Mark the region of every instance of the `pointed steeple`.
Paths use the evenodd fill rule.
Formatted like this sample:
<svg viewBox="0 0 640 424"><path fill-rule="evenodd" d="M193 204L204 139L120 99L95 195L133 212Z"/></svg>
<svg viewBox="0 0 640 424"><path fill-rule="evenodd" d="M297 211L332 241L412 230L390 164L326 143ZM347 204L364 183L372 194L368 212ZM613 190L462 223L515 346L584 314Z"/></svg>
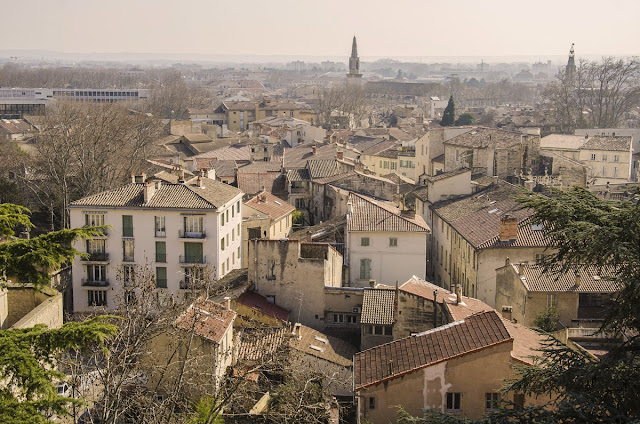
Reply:
<svg viewBox="0 0 640 424"><path fill-rule="evenodd" d="M361 80L362 75L359 70L359 66L360 64L358 55L357 50L357 42L354 34L352 45L352 50L351 55L349 59L349 72L347 75L347 82L351 84L355 83L359 84Z"/></svg>
<svg viewBox="0 0 640 424"><path fill-rule="evenodd" d="M568 62L566 66L566 75L570 77L571 77L575 74L576 70L575 60L574 43L572 43L571 46L569 54Z"/></svg>
<svg viewBox="0 0 640 424"><path fill-rule="evenodd" d="M357 44L356 37L355 34L353 38L352 47L351 58L356 58L358 57L357 50Z"/></svg>

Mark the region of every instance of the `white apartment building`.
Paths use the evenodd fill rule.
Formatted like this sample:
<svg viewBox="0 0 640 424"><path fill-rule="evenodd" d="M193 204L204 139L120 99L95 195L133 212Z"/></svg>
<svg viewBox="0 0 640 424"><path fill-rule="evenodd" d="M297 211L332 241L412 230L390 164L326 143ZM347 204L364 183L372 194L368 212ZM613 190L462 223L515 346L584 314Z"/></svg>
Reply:
<svg viewBox="0 0 640 424"><path fill-rule="evenodd" d="M75 312L88 312L101 305L111 310L128 295L126 285L144 268L153 268L160 302L171 297L179 301L205 278L219 279L232 270L241 267L242 249L241 241L242 221L242 192L238 189L211 179L199 177L172 183L151 178L147 181L144 175L133 177L131 183L118 188L86 197L72 203L69 208L72 227L103 225L109 226L105 236L86 241L76 241L76 249L90 254L87 258L76 257L73 263L73 292Z"/></svg>
<svg viewBox="0 0 640 424"><path fill-rule="evenodd" d="M427 251L427 236L431 231L422 217L410 212L402 212L390 202L380 201L351 192L347 208L346 247L345 264L349 265L349 286L354 287L368 287L371 279L378 283L392 285L397 281L405 281L415 275L421 278L426 275Z"/></svg>

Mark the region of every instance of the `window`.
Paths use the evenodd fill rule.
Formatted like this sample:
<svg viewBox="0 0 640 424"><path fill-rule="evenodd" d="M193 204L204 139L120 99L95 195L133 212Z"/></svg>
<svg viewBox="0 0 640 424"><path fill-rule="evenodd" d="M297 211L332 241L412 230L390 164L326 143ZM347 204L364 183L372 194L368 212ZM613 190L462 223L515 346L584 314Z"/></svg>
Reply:
<svg viewBox="0 0 640 424"><path fill-rule="evenodd" d="M87 265L87 281L92 282L106 282L106 265Z"/></svg>
<svg viewBox="0 0 640 424"><path fill-rule="evenodd" d="M100 213L86 213L85 216L85 225L88 226L103 226L104 224L104 214Z"/></svg>
<svg viewBox="0 0 640 424"><path fill-rule="evenodd" d="M451 411L461 411L461 393L447 393L446 402L446 410Z"/></svg>
<svg viewBox="0 0 640 424"><path fill-rule="evenodd" d="M596 154L591 154L591 160L594 161L596 160Z"/></svg>
<svg viewBox="0 0 640 424"><path fill-rule="evenodd" d="M303 198L296 198L295 201L295 205L296 209L301 210L305 208L305 203Z"/></svg>
<svg viewBox="0 0 640 424"><path fill-rule="evenodd" d="M126 287L131 284L135 282L135 269L134 265L124 265L123 268L123 278L124 286Z"/></svg>
<svg viewBox="0 0 640 424"><path fill-rule="evenodd" d="M156 242L155 244L156 250L156 254L155 261L161 263L166 263L166 242Z"/></svg>
<svg viewBox="0 0 640 424"><path fill-rule="evenodd" d="M202 243L190 243L184 242L184 263L204 263L203 251L203 247Z"/></svg>
<svg viewBox="0 0 640 424"><path fill-rule="evenodd" d="M275 280L275 260L268 259L267 264L267 277L266 275L267 280Z"/></svg>
<svg viewBox="0 0 640 424"><path fill-rule="evenodd" d="M360 259L360 276L359 276L361 280L366 280L370 279L370 266L371 260L369 259Z"/></svg>
<svg viewBox="0 0 640 424"><path fill-rule="evenodd" d="M229 222L229 210L227 209L225 214L225 218L226 222Z"/></svg>
<svg viewBox="0 0 640 424"><path fill-rule="evenodd" d="M602 154L602 161L607 161L607 156L606 154Z"/></svg>
<svg viewBox="0 0 640 424"><path fill-rule="evenodd" d="M221 276L224 276L225 272L225 265L223 261L221 268Z"/></svg>
<svg viewBox="0 0 640 424"><path fill-rule="evenodd" d="M220 243L220 247L223 252L225 249L225 241L224 236L222 239L221 237Z"/></svg>
<svg viewBox="0 0 640 424"><path fill-rule="evenodd" d="M547 294L547 308L549 308L553 307L557 305L557 295L549 294Z"/></svg>
<svg viewBox="0 0 640 424"><path fill-rule="evenodd" d="M123 228L122 233L123 237L133 237L133 217L130 215L123 215L122 218L122 226Z"/></svg>
<svg viewBox="0 0 640 424"><path fill-rule="evenodd" d="M398 239L395 237L391 237L393 238L389 238L389 246L392 247L397 247L398 245Z"/></svg>
<svg viewBox="0 0 640 424"><path fill-rule="evenodd" d="M155 236L158 237L166 237L165 217L163 216L156 216L154 217L155 225Z"/></svg>
<svg viewBox="0 0 640 424"><path fill-rule="evenodd" d="M607 168L604 166L603 165L602 172L602 176L607 176Z"/></svg>
<svg viewBox="0 0 640 424"><path fill-rule="evenodd" d="M239 260L241 256L241 250L239 246L237 249L237 256Z"/></svg>
<svg viewBox="0 0 640 424"><path fill-rule="evenodd" d="M180 289L189 289L204 281L204 268L200 267L186 267L185 270L185 279L183 284L181 281Z"/></svg>
<svg viewBox="0 0 640 424"><path fill-rule="evenodd" d="M91 306L107 306L107 295L106 291L89 290L87 293L88 293L88 305Z"/></svg>
<svg viewBox="0 0 640 424"><path fill-rule="evenodd" d="M494 411L499 409L500 401L500 393L485 393L485 410L488 411Z"/></svg>
<svg viewBox="0 0 640 424"><path fill-rule="evenodd" d="M236 212L239 213L240 213L240 201L238 201L236 205Z"/></svg>
<svg viewBox="0 0 640 424"><path fill-rule="evenodd" d="M239 238L240 236L241 238L240 225L241 224L237 224L236 231L236 232Z"/></svg>
<svg viewBox="0 0 640 424"><path fill-rule="evenodd" d="M614 167L613 170L613 177L616 178L618 177L618 167Z"/></svg>
<svg viewBox="0 0 640 424"><path fill-rule="evenodd" d="M202 237L204 233L203 230L203 216L183 216L184 228L184 237Z"/></svg>
<svg viewBox="0 0 640 424"><path fill-rule="evenodd" d="M371 244L369 244L370 242L369 237L361 237L361 246L368 246Z"/></svg>
<svg viewBox="0 0 640 424"><path fill-rule="evenodd" d="M619 162L619 155L614 155L613 160L613 162Z"/></svg>
<svg viewBox="0 0 640 424"><path fill-rule="evenodd" d="M371 396L373 397L369 397L369 409L371 410L375 409L375 397Z"/></svg>
<svg viewBox="0 0 640 424"><path fill-rule="evenodd" d="M123 239L123 261L126 262L133 262L134 260L134 239Z"/></svg>
<svg viewBox="0 0 640 424"><path fill-rule="evenodd" d="M88 240L86 241L87 247L87 253L91 253L93 254L100 253L105 254L106 240L102 239L91 239L93 240Z"/></svg>
<svg viewBox="0 0 640 424"><path fill-rule="evenodd" d="M159 288L167 288L167 271L166 267L156 267L156 287Z"/></svg>
<svg viewBox="0 0 640 424"><path fill-rule="evenodd" d="M223 226L224 226L225 223L224 214L225 213L221 213L220 218L220 225Z"/></svg>

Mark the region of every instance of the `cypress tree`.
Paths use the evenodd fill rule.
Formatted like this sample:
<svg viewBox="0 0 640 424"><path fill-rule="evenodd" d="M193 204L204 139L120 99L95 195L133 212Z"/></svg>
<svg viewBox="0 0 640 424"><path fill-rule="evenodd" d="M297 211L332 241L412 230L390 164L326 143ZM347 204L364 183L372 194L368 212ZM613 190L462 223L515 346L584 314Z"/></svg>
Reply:
<svg viewBox="0 0 640 424"><path fill-rule="evenodd" d="M445 108L442 119L440 123L441 126L453 126L455 123L455 106L453 96L450 96L447 107Z"/></svg>

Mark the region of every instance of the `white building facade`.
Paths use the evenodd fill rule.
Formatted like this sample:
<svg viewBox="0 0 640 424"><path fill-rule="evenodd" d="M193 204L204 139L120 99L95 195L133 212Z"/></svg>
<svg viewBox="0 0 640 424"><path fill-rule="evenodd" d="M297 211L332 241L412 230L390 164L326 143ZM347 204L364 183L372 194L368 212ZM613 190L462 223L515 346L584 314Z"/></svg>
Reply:
<svg viewBox="0 0 640 424"><path fill-rule="evenodd" d="M198 177L186 182L172 184L160 181L134 182L125 186L78 200L70 206L71 227L102 225L108 226L105 236L76 242L76 249L89 254L86 258L76 257L73 263L74 312L90 312L96 307L114 308L128 296L127 286L138 276L152 272L155 277L159 303L169 299L182 300L190 290L207 280L219 279L233 269L241 268L242 191L217 181Z"/></svg>

